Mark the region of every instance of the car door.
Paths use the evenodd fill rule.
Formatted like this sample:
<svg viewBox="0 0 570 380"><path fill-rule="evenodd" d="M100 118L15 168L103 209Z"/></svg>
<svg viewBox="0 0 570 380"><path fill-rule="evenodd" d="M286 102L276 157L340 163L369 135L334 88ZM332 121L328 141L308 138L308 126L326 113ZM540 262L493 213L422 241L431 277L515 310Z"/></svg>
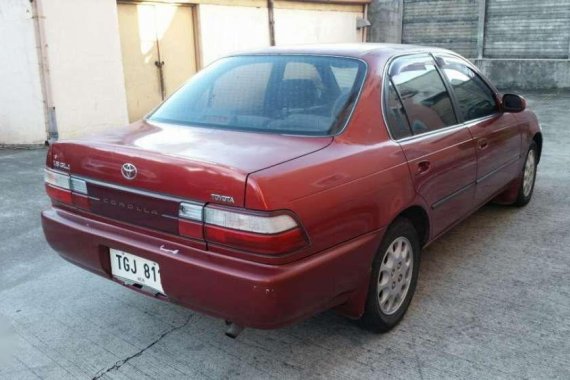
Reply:
<svg viewBox="0 0 570 380"><path fill-rule="evenodd" d="M475 202L477 206L487 202L518 175L520 168L518 164L521 153L521 134L517 119L511 114L502 112L497 94L469 64L460 58L449 55L442 55L435 58L448 81L453 92L458 106L459 117L468 125L475 142L477 157L477 180Z"/></svg>
<svg viewBox="0 0 570 380"><path fill-rule="evenodd" d="M431 237L436 236L469 213L473 207L476 173L476 157L474 143L468 127L461 125L456 117L451 97L433 58L426 54L399 57L391 62L386 81L384 104L386 119L392 138L398 141L405 154L416 191L424 200L430 208L431 224Z"/></svg>

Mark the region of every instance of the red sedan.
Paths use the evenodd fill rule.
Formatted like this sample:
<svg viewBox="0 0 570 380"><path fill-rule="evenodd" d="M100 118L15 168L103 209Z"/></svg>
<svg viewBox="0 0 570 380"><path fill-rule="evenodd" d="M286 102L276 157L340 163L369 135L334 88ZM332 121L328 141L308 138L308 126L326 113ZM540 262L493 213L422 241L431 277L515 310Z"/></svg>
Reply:
<svg viewBox="0 0 570 380"><path fill-rule="evenodd" d="M270 49L223 58L206 68L140 122L98 136L54 143L48 151L45 173L46 189L53 206L42 213L43 230L49 243L65 259L85 269L144 293L231 321L228 334L235 336L242 327L278 328L332 307L375 332L387 331L402 319L416 287L421 249L491 200L522 207L531 200L543 137L536 116L526 108L525 99L513 94L502 95L471 63L451 51L416 46L363 44Z"/></svg>

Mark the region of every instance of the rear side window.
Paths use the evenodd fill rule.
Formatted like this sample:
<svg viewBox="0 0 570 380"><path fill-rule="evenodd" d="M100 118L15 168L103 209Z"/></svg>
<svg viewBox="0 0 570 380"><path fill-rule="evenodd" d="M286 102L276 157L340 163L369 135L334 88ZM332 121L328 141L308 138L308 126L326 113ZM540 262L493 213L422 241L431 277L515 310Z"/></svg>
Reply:
<svg viewBox="0 0 570 380"><path fill-rule="evenodd" d="M385 100L385 112L389 129L392 137L398 139L410 136L412 133L402 104L394 86L390 80L388 85L388 89Z"/></svg>
<svg viewBox="0 0 570 380"><path fill-rule="evenodd" d="M451 57L438 57L438 61L453 89L464 121L476 119L494 114L500 111L499 110L493 92L485 82L471 69L463 63L459 59Z"/></svg>
<svg viewBox="0 0 570 380"><path fill-rule="evenodd" d="M345 123L353 108L364 79L366 68L364 63L356 59L325 56L297 55L253 55L229 57L219 60L196 75L184 86L164 103L149 117L150 121L235 130L321 136L335 134Z"/></svg>
<svg viewBox="0 0 570 380"><path fill-rule="evenodd" d="M413 134L415 135L436 130L457 124L457 119L453 109L451 100L448 92L432 58L428 56L407 56L396 59L390 66L389 75L399 94ZM397 127L390 125L390 129Z"/></svg>

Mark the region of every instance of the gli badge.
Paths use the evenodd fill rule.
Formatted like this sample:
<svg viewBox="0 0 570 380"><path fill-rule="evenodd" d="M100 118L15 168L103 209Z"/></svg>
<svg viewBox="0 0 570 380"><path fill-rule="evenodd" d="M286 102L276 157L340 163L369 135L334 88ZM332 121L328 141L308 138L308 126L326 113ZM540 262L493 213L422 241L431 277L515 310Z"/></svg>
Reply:
<svg viewBox="0 0 570 380"><path fill-rule="evenodd" d="M126 163L122 165L121 172L124 178L129 180L133 180L137 175L137 170L136 166L130 163Z"/></svg>

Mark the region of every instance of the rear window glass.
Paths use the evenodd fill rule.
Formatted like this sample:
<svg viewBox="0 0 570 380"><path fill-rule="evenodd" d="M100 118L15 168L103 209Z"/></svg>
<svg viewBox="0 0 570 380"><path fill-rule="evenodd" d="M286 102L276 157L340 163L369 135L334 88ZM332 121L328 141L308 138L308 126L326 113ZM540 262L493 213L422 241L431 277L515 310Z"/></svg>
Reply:
<svg viewBox="0 0 570 380"><path fill-rule="evenodd" d="M364 78L365 66L361 61L349 58L321 56L285 55L254 55L231 57L219 60L196 75L184 86L166 101L149 117L149 121L164 122L192 126L204 126L227 129L305 135L328 135L336 133L344 124L353 107Z"/></svg>

